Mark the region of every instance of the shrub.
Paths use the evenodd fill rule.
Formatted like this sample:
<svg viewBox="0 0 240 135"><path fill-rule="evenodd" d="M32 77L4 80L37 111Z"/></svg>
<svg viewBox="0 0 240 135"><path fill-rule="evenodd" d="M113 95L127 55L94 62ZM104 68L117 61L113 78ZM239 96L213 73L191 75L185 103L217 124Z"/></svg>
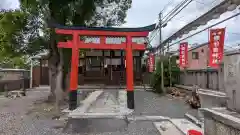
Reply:
<svg viewBox="0 0 240 135"><path fill-rule="evenodd" d="M159 60L156 64L156 71L152 73L151 78L150 85L153 89L153 91L158 93L162 93L163 91L161 88L161 64Z"/></svg>
<svg viewBox="0 0 240 135"><path fill-rule="evenodd" d="M165 87L169 87L170 85L170 72L171 72L171 77L172 85L177 84L179 83L179 79L178 79L180 74L180 70L177 64L176 63L176 57L171 57L171 71L169 72L169 60L167 59L163 61L164 73L164 85ZM161 61L157 61L156 64L156 71L152 73L151 79L150 86L153 88L154 92L161 93L164 91L161 88L161 78L162 80L161 73Z"/></svg>

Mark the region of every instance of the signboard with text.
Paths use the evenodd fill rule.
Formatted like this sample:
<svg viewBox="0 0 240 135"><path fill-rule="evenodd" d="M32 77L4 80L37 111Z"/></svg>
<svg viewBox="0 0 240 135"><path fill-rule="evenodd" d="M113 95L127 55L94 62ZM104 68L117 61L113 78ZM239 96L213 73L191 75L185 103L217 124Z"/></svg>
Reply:
<svg viewBox="0 0 240 135"><path fill-rule="evenodd" d="M209 50L209 66L213 68L218 68L219 64L221 63L223 59L224 47L225 28L220 28L222 29L211 29L210 32Z"/></svg>
<svg viewBox="0 0 240 135"><path fill-rule="evenodd" d="M183 68L186 67L187 67L188 63L188 43L186 42L182 43L180 43L179 52L179 66Z"/></svg>
<svg viewBox="0 0 240 135"><path fill-rule="evenodd" d="M148 64L149 68L149 72L153 72L155 68L154 67L155 63L155 59L153 58L155 58L153 53L150 53L149 55Z"/></svg>

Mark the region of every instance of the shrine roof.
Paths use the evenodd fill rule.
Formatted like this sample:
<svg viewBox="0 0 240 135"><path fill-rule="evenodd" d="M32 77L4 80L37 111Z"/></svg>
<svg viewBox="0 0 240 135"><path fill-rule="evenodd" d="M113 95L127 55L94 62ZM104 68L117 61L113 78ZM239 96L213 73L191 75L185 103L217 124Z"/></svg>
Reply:
<svg viewBox="0 0 240 135"><path fill-rule="evenodd" d="M144 27L131 28L127 28L113 27L94 27L78 26L65 26L57 24L50 26L53 28L63 29L70 30L83 30L98 31L109 31L124 32L138 32L149 31L153 31L155 28L156 24L149 25Z"/></svg>

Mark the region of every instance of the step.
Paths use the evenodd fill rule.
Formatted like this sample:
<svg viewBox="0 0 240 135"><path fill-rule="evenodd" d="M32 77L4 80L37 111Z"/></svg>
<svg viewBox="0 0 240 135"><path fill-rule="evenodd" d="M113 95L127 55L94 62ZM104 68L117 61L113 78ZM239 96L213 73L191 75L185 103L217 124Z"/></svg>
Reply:
<svg viewBox="0 0 240 135"><path fill-rule="evenodd" d="M177 128L174 124L169 121L164 121L160 122L155 122L153 123L154 125L157 129L161 135L183 135L183 133L177 129Z"/></svg>
<svg viewBox="0 0 240 135"><path fill-rule="evenodd" d="M199 127L193 123L185 119L172 119L170 120L178 129L179 130L185 135L187 135L189 130L194 130L199 131L203 133L203 129Z"/></svg>
<svg viewBox="0 0 240 135"><path fill-rule="evenodd" d="M103 91L95 91L91 93L86 99L82 101L82 105L77 108L69 113L69 117L75 116L86 112L91 106L93 104L94 104L100 95L103 94Z"/></svg>

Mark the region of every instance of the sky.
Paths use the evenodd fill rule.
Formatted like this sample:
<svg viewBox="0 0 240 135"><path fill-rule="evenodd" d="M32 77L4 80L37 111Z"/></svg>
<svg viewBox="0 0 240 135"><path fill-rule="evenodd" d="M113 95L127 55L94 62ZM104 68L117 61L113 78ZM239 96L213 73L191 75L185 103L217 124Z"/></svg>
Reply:
<svg viewBox="0 0 240 135"><path fill-rule="evenodd" d="M128 10L125 24L123 24L123 27L140 27L149 25L158 22L158 15L161 10L163 10L163 16L164 16L179 3L183 0L131 0L133 1L131 9ZM168 24L163 30L162 33L163 40L174 33L187 24L201 15L205 13L213 7L220 3L220 2L224 0L194 0L171 21ZM235 18L230 20L215 27L215 28L219 28L226 27L226 31L225 46L226 49L232 49L236 47L240 42L240 27L237 26L240 24L239 16ZM204 43L208 41L208 30L201 33L186 40L190 44L199 44ZM0 8L15 8L19 7L18 0L1 0ZM188 34L194 33L198 31L207 26L234 14L235 13L239 12L239 9L232 12L223 13L220 18L215 20L210 21L207 25L203 26L194 31L192 31ZM159 41L159 36L158 35L151 41L152 46L158 45ZM177 43L172 49L178 48ZM152 33L150 36L154 36L156 34ZM179 39L172 42L173 43ZM184 37L188 35L184 35Z"/></svg>

